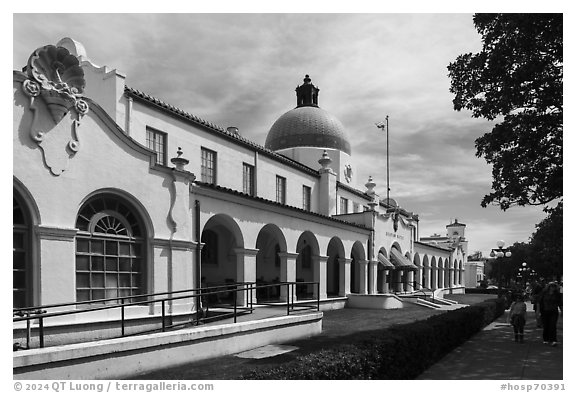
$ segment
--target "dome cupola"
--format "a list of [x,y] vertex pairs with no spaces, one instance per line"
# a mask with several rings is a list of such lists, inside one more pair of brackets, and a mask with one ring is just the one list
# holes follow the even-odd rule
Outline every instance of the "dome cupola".
[[272,126],[269,132],[264,146],[275,151],[298,147],[314,147],[334,149],[342,151],[350,155],[352,150],[343,125],[338,119],[318,106],[318,97],[319,89],[311,83],[311,78],[307,74],[304,79],[304,83],[296,88],[297,107],[280,116]]

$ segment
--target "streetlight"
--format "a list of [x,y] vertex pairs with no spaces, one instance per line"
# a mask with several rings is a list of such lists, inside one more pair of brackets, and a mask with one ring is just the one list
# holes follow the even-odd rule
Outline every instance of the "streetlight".
[[[508,248],[505,248],[505,242],[502,240],[500,240],[496,242],[497,248],[493,248],[490,254],[492,258],[496,257],[498,259],[506,257],[507,258],[511,257],[512,253],[510,252]],[[500,274],[499,281],[499,288],[501,287],[501,283],[502,279],[501,278],[502,274]],[[500,266],[500,261],[498,264],[499,268],[499,272],[502,273],[502,269]]]

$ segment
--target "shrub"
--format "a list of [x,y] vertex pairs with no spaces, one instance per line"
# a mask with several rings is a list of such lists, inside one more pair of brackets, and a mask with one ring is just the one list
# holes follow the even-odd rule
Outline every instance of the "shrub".
[[352,344],[342,344],[300,357],[290,362],[272,368],[255,370],[241,377],[245,379],[313,379],[317,380],[338,379],[413,379],[454,349],[463,343],[504,312],[504,299],[491,299],[475,305],[458,309],[407,324],[364,333],[365,339]]

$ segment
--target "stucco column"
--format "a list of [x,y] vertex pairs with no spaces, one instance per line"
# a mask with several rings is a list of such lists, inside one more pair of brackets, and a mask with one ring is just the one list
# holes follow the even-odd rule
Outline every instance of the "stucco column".
[[360,260],[362,261],[358,261],[359,265],[359,274],[360,278],[359,283],[359,294],[368,294],[368,261],[366,260]]
[[454,268],[450,268],[449,270],[448,277],[448,286],[450,287],[454,287],[455,281],[456,283],[455,276],[455,270]]
[[445,270],[443,267],[439,269],[438,274],[438,288],[443,288],[445,287],[444,282],[445,272],[444,274]]
[[424,275],[423,286],[426,288],[430,289],[431,287],[431,270],[429,266],[425,266],[423,267],[424,271]]
[[[279,253],[280,263],[281,264],[280,271],[280,282],[296,282],[296,261],[299,254],[293,253]],[[280,289],[280,300],[285,301],[293,296],[294,289],[292,285],[288,286],[282,285]]]
[[407,286],[407,290],[412,292],[416,290],[416,285],[414,285],[415,271],[411,270],[406,272],[407,274],[406,278],[407,280],[408,285]]
[[369,278],[368,285],[368,293],[371,294],[377,294],[377,269],[378,261],[369,261],[368,268],[368,273],[369,271],[368,278]]
[[[236,248],[234,249],[237,259],[237,272],[236,281],[240,283],[256,283],[256,256],[259,250],[257,249],[250,249]],[[255,304],[257,301],[255,288],[250,291],[240,291],[237,294],[237,304],[243,306],[247,306],[249,300],[250,292],[252,293],[252,299]],[[243,285],[239,285],[238,288],[243,288]]]
[[404,290],[404,283],[406,279],[406,271],[404,270],[399,270],[398,273],[396,285],[395,285],[397,293],[398,292],[403,292]]
[[320,282],[319,289],[320,293],[318,295],[318,289],[315,285],[314,292],[314,297],[321,299],[327,299],[327,294],[326,290],[327,286],[326,279],[327,281],[327,266],[328,256],[312,256],[313,271],[313,275],[314,281]]
[[431,282],[430,289],[434,290],[438,288],[437,283],[438,268],[433,266],[430,270],[431,272]]
[[339,296],[345,296],[350,293],[350,279],[351,259],[345,258],[339,258],[339,290],[338,292]]
[[389,293],[390,291],[390,283],[392,275],[392,271],[387,269],[385,269],[383,275],[382,293]]

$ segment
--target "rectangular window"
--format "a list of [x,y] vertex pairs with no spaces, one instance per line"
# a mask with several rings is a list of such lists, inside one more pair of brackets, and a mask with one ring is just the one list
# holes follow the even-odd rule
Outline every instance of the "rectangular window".
[[340,200],[340,214],[347,214],[348,212],[348,199],[341,197]]
[[147,147],[157,153],[156,162],[157,165],[166,165],[166,158],[167,134],[163,132],[147,127],[146,132],[146,139]]
[[304,185],[303,188],[303,209],[307,211],[310,211],[311,209],[311,188],[307,186]]
[[254,196],[254,166],[244,163],[243,164],[243,192],[251,196]]
[[276,202],[283,204],[287,203],[286,202],[286,179],[283,177],[277,175],[276,178]]
[[209,150],[210,149],[201,148],[201,181],[207,183],[212,184],[216,184],[216,152]]

